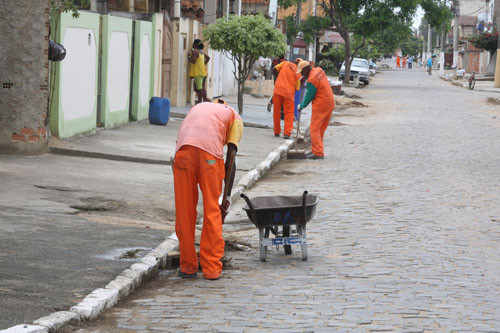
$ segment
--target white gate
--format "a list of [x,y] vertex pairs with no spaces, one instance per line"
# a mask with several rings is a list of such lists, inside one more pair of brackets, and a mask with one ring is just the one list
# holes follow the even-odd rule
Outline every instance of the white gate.
[[223,95],[223,79],[224,67],[223,69],[225,55],[221,52],[213,51],[213,70],[212,74],[213,90],[213,98],[219,97]]

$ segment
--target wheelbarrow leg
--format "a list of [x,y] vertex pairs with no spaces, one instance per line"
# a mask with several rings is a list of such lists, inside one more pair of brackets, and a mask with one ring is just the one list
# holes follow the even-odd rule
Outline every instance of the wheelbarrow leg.
[[[298,233],[300,238],[301,236],[301,258],[303,261],[307,260],[307,252],[306,233],[306,226],[304,225],[297,225],[297,227]],[[303,236],[303,241],[302,239]]]
[[[283,237],[290,237],[291,229],[291,227],[289,226],[283,226]],[[284,245],[284,250],[286,255],[292,254],[292,250],[291,245]]]
[[264,262],[266,261],[267,255],[267,246],[265,246],[262,244],[264,239],[267,238],[269,238],[269,228],[259,228],[259,235],[260,255],[260,260]]

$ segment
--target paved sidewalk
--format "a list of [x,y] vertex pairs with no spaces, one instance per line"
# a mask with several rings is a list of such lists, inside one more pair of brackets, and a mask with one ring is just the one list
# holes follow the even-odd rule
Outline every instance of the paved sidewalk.
[[[172,173],[169,161],[174,152],[177,130],[188,108],[172,108],[172,117],[166,126],[150,125],[147,121],[135,122],[113,129],[99,130],[94,134],[63,140],[51,139],[50,146],[52,153],[32,157],[0,155],[0,288],[0,329],[31,322],[38,318],[50,315],[57,321],[75,319],[75,311],[83,318],[93,317],[104,307],[110,306],[123,297],[165,263],[165,254],[176,246],[176,242],[167,239],[173,232],[175,216]],[[245,188],[252,185],[286,154],[293,141],[274,137],[272,129],[272,114],[265,109],[269,98],[258,99],[245,96],[245,107],[243,117],[246,126],[238,155],[234,197]],[[56,328],[51,324],[42,320],[33,329]],[[303,129],[308,125],[310,107],[302,117]],[[107,287],[86,295],[98,288],[103,288],[111,281]],[[227,98],[232,105],[236,98]],[[22,331],[29,331],[32,326],[28,326]]]

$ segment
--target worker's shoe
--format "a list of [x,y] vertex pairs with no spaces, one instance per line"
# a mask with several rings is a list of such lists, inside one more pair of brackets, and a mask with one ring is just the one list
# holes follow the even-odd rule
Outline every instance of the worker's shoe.
[[285,138],[283,139],[290,139],[290,136],[286,135],[282,136]]
[[274,134],[275,137],[280,137],[280,134]]
[[324,159],[324,156],[316,155],[312,153],[306,155],[306,159],[314,159],[312,160],[320,159]]
[[197,277],[197,273],[193,273],[191,274],[182,272],[180,269],[178,272],[178,276],[184,278],[195,278]]
[[220,276],[213,278],[209,278],[205,277],[206,280],[214,281],[217,280],[218,280],[222,277]]

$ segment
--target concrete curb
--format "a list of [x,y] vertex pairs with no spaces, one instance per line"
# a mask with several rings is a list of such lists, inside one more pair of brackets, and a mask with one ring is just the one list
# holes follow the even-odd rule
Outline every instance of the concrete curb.
[[[0,333],[52,333],[66,325],[77,324],[81,321],[94,319],[103,311],[113,306],[130,294],[143,283],[158,273],[158,270],[166,267],[168,253],[178,248],[178,241],[169,238],[141,259],[140,263],[135,263],[129,268],[125,270],[103,288],[96,289],[85,297],[80,303],[71,307],[69,311],[59,311],[35,320],[32,325],[22,324],[0,331]],[[273,151],[260,163],[241,178],[234,188],[231,198],[233,202],[237,201],[245,190],[251,187],[259,180],[286,155],[289,149],[294,145],[295,139],[289,139]],[[304,136],[309,136],[309,127],[306,123],[306,130],[302,132]]]

